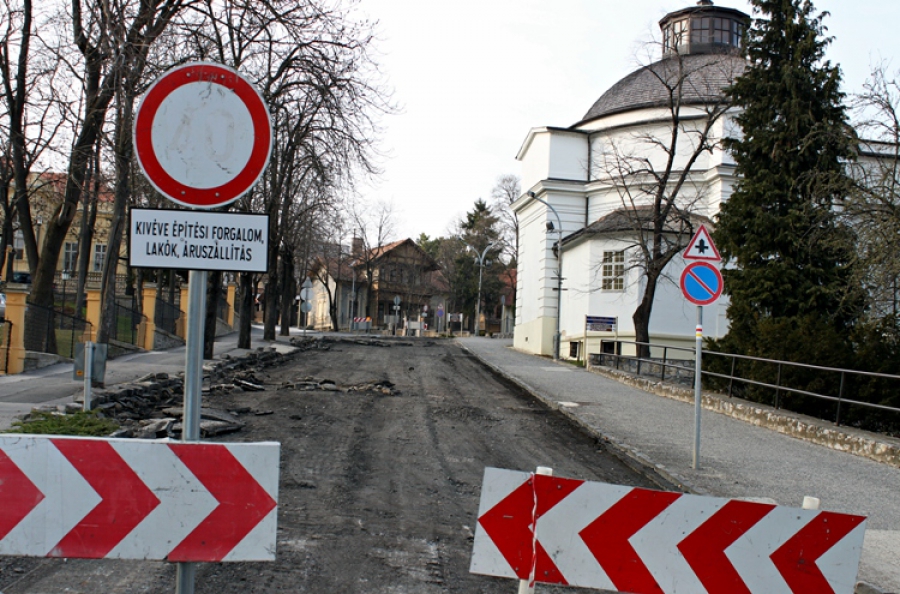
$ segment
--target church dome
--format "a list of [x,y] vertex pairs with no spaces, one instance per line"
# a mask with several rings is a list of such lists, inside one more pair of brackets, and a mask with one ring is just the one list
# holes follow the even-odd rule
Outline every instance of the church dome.
[[721,100],[722,90],[744,71],[747,62],[742,56],[742,41],[744,29],[749,23],[749,16],[738,10],[714,6],[710,0],[701,0],[696,6],[669,13],[660,22],[663,38],[663,58],[628,75],[615,84],[594,103],[576,127],[592,120],[619,113],[647,108],[668,106],[672,98],[672,92],[680,80],[685,80],[680,97],[683,105],[696,105]]

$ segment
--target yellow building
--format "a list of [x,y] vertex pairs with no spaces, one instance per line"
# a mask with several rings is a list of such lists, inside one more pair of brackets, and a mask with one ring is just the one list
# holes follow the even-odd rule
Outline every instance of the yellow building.
[[[29,202],[36,241],[40,252],[48,223],[65,195],[66,174],[61,173],[45,172],[32,175],[29,190]],[[108,253],[109,232],[112,219],[114,196],[112,191],[102,184],[96,194],[96,216],[92,241],[89,247],[88,280],[98,280]],[[83,200],[70,226],[57,265],[57,283],[76,279],[80,239],[84,217],[84,200]],[[12,261],[12,279],[8,278],[9,261],[0,274],[5,281],[30,282],[31,266],[27,258],[23,233],[17,219],[14,223],[14,235],[8,248]],[[117,274],[124,275],[126,271],[125,261],[120,259]],[[10,197],[12,201],[14,189],[10,189]]]

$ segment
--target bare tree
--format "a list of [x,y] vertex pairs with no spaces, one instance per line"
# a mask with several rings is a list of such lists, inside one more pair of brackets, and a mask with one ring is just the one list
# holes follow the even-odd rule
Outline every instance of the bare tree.
[[368,24],[353,22],[340,3],[330,6],[318,0],[236,0],[225,5],[205,0],[200,9],[204,25],[183,32],[201,57],[207,56],[234,67],[253,79],[269,106],[274,128],[273,152],[267,170],[252,199],[260,201],[257,212],[269,214],[267,281],[265,294],[264,339],[274,340],[279,313],[284,311],[284,292],[289,291],[295,267],[286,237],[292,227],[288,218],[311,213],[318,208],[332,208],[339,188],[346,187],[352,180],[351,171],[372,172],[371,151],[376,130],[372,116],[387,109],[382,91],[373,84],[376,73],[369,54],[372,37]]
[[497,220],[497,227],[500,233],[500,239],[503,243],[503,253],[506,260],[514,266],[518,258],[519,240],[519,228],[518,219],[510,207],[521,195],[520,177],[510,174],[498,176],[496,183],[491,192],[491,203],[492,211]]
[[869,315],[876,318],[900,315],[900,260],[896,257],[900,249],[900,72],[890,74],[885,63],[874,66],[862,92],[853,97],[853,106],[857,130],[861,136],[858,160],[850,165],[856,191],[845,202],[843,212],[855,233],[857,244],[853,251],[858,259],[858,283],[865,288],[870,304]]
[[[118,94],[124,100],[136,96],[134,88],[144,69],[148,53],[155,41],[188,0],[132,0],[113,5],[102,1],[71,0],[69,20],[71,25],[72,41],[77,49],[79,62],[69,64],[73,69],[82,68],[82,114],[77,126],[72,132],[73,142],[69,157],[63,198],[47,223],[39,260],[34,276],[31,297],[32,302],[43,307],[51,307],[53,303],[52,287],[60,253],[84,191],[90,161],[101,138],[109,107]],[[116,193],[127,197],[128,179],[123,160],[119,157]],[[124,207],[117,206],[110,248],[118,244],[116,225],[124,225]],[[130,133],[120,129],[116,150],[130,150]],[[39,315],[31,315],[28,322],[40,327]],[[118,252],[110,251],[108,257],[118,263]],[[128,125],[126,111],[118,122]],[[107,333],[109,320],[108,313],[104,318]],[[108,302],[108,290],[104,290],[104,301]],[[60,51],[60,60],[69,58]],[[130,85],[133,91],[123,91]]]
[[120,249],[127,224],[126,208],[132,196],[132,181],[134,167],[132,133],[137,98],[141,89],[140,84],[146,69],[149,52],[155,41],[166,29],[177,14],[188,4],[188,0],[166,0],[158,3],[141,2],[134,20],[129,23],[128,17],[134,8],[121,6],[122,13],[115,13],[107,9],[110,18],[107,36],[115,48],[122,47],[116,58],[116,63],[120,65],[112,71],[115,102],[114,155],[115,175],[114,204],[106,258],[103,265],[101,295],[101,323],[98,334],[98,343],[108,342],[111,330],[116,322],[116,273],[118,268]]
[[[52,82],[58,64],[41,52],[41,43],[34,43],[35,15],[31,0],[27,0],[14,4],[9,0],[4,0],[0,16],[0,81],[3,108],[0,112],[0,128],[5,146],[0,154],[0,186],[2,193],[0,200],[4,217],[3,237],[0,243],[0,268],[3,264],[7,247],[13,243],[14,226],[16,219],[23,238],[27,260],[32,273],[38,265],[39,251],[28,201],[34,191],[40,189],[47,180],[33,179],[32,172],[39,158],[55,140],[60,127],[60,121],[55,116]],[[14,187],[14,200],[9,202],[10,184]]]
[[385,246],[395,237],[395,219],[392,203],[381,202],[373,206],[368,206],[358,202],[354,202],[349,205],[349,217],[354,230],[355,237],[361,241],[361,249],[358,259],[358,265],[362,267],[366,282],[368,316],[375,320],[378,312],[372,310],[378,306],[372,298],[372,292],[375,261],[379,254],[378,248]]
[[[742,72],[744,60],[728,54],[717,54],[686,56],[675,54],[642,68],[641,75],[653,89],[660,112],[659,118],[635,127],[629,132],[614,132],[599,135],[593,146],[592,177],[608,186],[610,193],[618,199],[619,209],[611,215],[617,229],[598,229],[625,232],[632,238],[628,265],[640,271],[643,293],[633,316],[637,342],[649,342],[649,326],[657,288],[670,261],[684,249],[695,228],[698,215],[705,214],[708,189],[703,176],[694,169],[699,160],[721,148],[721,132],[717,128],[730,106],[723,89]],[[643,347],[640,356],[649,356],[649,347]],[[601,262],[595,271],[600,274]]]

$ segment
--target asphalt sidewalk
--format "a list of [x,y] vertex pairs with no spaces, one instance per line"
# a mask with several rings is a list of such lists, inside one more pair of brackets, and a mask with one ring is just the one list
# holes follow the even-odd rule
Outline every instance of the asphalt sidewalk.
[[[768,498],[782,505],[801,507],[804,495],[821,498],[821,509],[864,515],[869,518],[858,580],[878,587],[874,591],[900,593],[900,469],[801,440],[707,410],[703,410],[699,469],[691,469],[694,425],[693,405],[646,392],[574,366],[512,350],[510,339],[460,338],[458,343],[491,367],[596,434],[601,435],[631,459],[697,493],[732,498],[745,497]],[[534,460],[535,467],[545,462]]]
[[[36,370],[16,375],[0,375],[0,430],[8,428],[18,415],[29,412],[35,406],[56,405],[71,403],[75,395],[83,393],[83,383],[73,379],[73,364],[64,362]],[[173,376],[185,370],[185,346],[171,349],[136,353],[107,361],[105,384],[109,386],[134,380],[151,373],[165,372]],[[290,336],[277,336],[274,342],[262,341],[263,331],[261,326],[253,326],[251,330],[251,350],[273,346],[280,349],[291,350],[290,338],[303,335],[304,331],[292,328]],[[237,348],[238,333],[234,332],[217,338],[214,347],[214,359],[220,359],[226,356],[239,356],[249,351]]]

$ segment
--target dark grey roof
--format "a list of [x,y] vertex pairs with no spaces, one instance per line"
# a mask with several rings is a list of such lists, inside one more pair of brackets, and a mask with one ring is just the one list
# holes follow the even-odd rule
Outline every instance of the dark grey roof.
[[633,72],[618,82],[599,98],[575,127],[594,119],[618,113],[652,107],[664,107],[669,105],[679,80],[684,80],[682,99],[682,104],[695,105],[721,100],[722,90],[744,71],[747,63],[744,58],[733,54],[702,54],[678,56],[667,58]]
[[[615,234],[624,232],[635,233],[639,230],[644,233],[652,231],[652,225],[654,218],[654,207],[649,205],[630,208],[619,208],[598,219],[588,226],[564,238],[563,245],[578,241],[581,238],[588,238],[596,235]],[[667,233],[678,235],[692,234],[701,224],[713,229],[715,224],[707,217],[688,211],[674,209],[669,212],[663,231]]]

